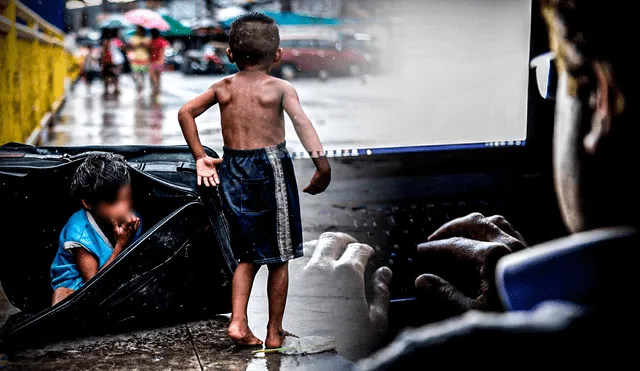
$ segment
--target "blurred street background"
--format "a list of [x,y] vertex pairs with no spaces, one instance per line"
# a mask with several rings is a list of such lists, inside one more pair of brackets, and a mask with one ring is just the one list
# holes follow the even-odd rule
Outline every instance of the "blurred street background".
[[[230,26],[234,19],[249,11],[263,12],[275,19],[280,28],[284,58],[272,71],[272,75],[292,81],[299,93],[303,107],[316,127],[326,149],[333,156],[370,153],[368,149],[464,143],[517,144],[505,141],[526,137],[526,98],[529,25],[523,14],[528,14],[529,1],[472,0],[390,1],[335,0],[245,1],[198,0],[194,1],[56,0],[43,5],[34,1],[34,9],[56,16],[54,25],[65,29],[64,48],[74,61],[64,65],[68,76],[57,83],[56,93],[40,105],[39,85],[19,87],[24,98],[16,101],[18,117],[3,122],[19,122],[0,131],[0,142],[16,141],[52,145],[116,144],[184,144],[177,122],[177,111],[186,102],[220,79],[238,71],[225,55]],[[160,27],[158,42],[151,49],[150,71],[136,80],[131,70],[137,54],[133,45],[136,23],[145,24],[140,11],[157,17],[148,27]],[[219,111],[215,106],[197,120],[206,145],[220,152]],[[287,118],[287,141],[292,152],[304,152]],[[48,105],[54,107],[45,121],[39,120]],[[17,59],[29,66],[35,57],[21,56]],[[29,114],[32,103],[40,107],[37,113]],[[154,86],[154,69],[158,82]],[[148,28],[144,37],[151,38]]]

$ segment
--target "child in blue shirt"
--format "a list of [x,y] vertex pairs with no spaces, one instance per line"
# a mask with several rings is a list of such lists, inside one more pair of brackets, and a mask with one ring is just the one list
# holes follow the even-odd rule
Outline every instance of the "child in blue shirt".
[[60,233],[58,250],[51,267],[52,287],[54,291],[52,305],[56,304],[77,290],[101,270],[112,262],[129,244],[141,235],[141,219],[132,211],[132,194],[129,171],[123,157],[119,155],[109,154],[96,154],[88,157],[75,172],[71,185],[71,194],[81,201],[83,208],[72,215]]

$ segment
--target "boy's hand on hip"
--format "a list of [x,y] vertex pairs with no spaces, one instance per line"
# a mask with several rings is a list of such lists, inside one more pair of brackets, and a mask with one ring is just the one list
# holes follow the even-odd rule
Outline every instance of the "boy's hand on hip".
[[323,169],[321,170],[317,170],[313,176],[308,186],[303,189],[303,192],[308,193],[312,195],[318,194],[324,192],[329,185],[331,180],[331,169]]
[[116,246],[122,248],[128,244],[131,240],[140,226],[140,219],[134,214],[132,213],[123,220],[121,221],[115,221],[113,225],[114,229],[114,233],[116,240]]
[[218,176],[217,171],[215,166],[223,161],[222,157],[217,159],[207,156],[205,156],[196,160],[197,182],[198,186],[202,186],[203,182],[206,187],[215,186],[221,183]]

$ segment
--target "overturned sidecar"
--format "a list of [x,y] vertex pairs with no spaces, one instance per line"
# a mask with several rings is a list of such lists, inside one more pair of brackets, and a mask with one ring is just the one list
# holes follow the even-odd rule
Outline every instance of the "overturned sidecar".
[[[35,147],[18,144],[0,145],[0,281],[9,301],[21,311],[9,318],[0,330],[0,348],[16,348],[66,337],[113,332],[185,321],[230,311],[231,280],[235,264],[228,240],[228,233],[217,190],[196,188],[195,163],[186,147],[161,147],[139,146],[117,147]],[[134,208],[143,217],[143,235],[118,256],[114,262],[101,271],[76,292],[51,308],[52,289],[49,271],[58,247],[58,235],[69,217],[81,207],[78,201],[71,198],[69,188],[71,177],[78,166],[90,153],[111,152],[124,155],[131,168]],[[214,151],[207,149],[209,156],[218,157]]]

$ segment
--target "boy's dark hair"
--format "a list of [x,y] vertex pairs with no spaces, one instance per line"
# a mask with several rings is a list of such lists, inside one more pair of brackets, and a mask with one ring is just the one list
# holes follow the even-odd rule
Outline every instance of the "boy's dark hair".
[[116,199],[118,193],[122,186],[129,184],[131,180],[129,171],[123,156],[114,154],[95,154],[89,156],[78,168],[73,177],[71,184],[71,193],[73,197],[81,200],[85,200],[89,205],[94,205],[100,202],[113,203]]
[[158,29],[154,28],[155,29],[151,29],[151,35],[152,39],[155,39],[160,37],[160,33]]
[[280,43],[279,31],[275,21],[270,17],[260,13],[252,12],[241,16],[234,21],[231,26],[229,46],[234,58],[236,64],[241,69],[245,66],[253,66],[265,62],[270,62],[274,59]]

